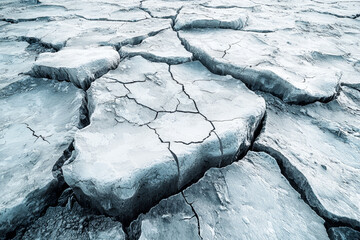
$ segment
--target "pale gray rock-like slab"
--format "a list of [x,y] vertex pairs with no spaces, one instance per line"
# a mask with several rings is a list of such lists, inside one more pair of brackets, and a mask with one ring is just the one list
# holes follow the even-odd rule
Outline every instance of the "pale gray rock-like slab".
[[359,114],[360,92],[344,86],[337,99],[327,104],[316,103],[303,107],[285,105],[275,98],[268,97],[267,119],[264,130],[254,144],[255,149],[266,152],[277,158],[283,166],[288,177],[294,181],[305,195],[310,205],[316,209],[320,215],[337,222],[344,223],[356,227],[360,227],[360,193],[359,186],[360,182],[358,177],[360,173],[360,138],[359,131],[360,121]]
[[353,229],[346,227],[333,227],[328,230],[329,236],[329,238],[332,240],[359,240],[360,238],[360,232],[357,231]]
[[152,37],[147,38],[138,45],[128,45],[121,48],[120,51],[121,55],[132,57],[138,55],[139,55],[151,61],[160,62],[165,62],[169,64],[178,64],[191,61],[192,57],[191,53],[185,50],[177,36],[177,33],[171,29],[161,32]]
[[28,72],[31,68],[35,60],[35,55],[26,50],[29,46],[29,44],[25,42],[5,41],[0,41],[0,89],[5,87],[12,83],[25,78],[22,74]]
[[44,53],[40,54],[31,70],[30,74],[35,77],[42,77],[59,80],[60,81],[69,81],[79,88],[87,89],[90,85],[92,81],[101,76],[110,70],[116,68],[120,61],[120,55],[111,47],[99,47],[97,48],[82,49],[72,48],[65,48],[58,52],[54,53]]
[[0,203],[0,238],[4,238],[6,233],[14,231],[16,227],[26,224],[32,219],[37,216],[49,205],[57,201],[57,195],[63,183],[53,176],[53,167],[62,156],[71,143],[80,123],[80,111],[84,95],[83,91],[66,82],[59,83],[55,81],[28,78],[28,79],[14,83],[0,90],[0,176],[0,186],[1,190]]
[[185,7],[181,9],[175,20],[174,30],[178,30],[192,28],[225,28],[232,29],[236,30],[241,29],[245,26],[247,19],[247,11],[240,8],[226,8],[222,9],[210,8],[199,6],[191,6],[189,7]]
[[296,103],[307,103],[319,100],[324,101],[334,98],[340,80],[340,76],[336,69],[330,69],[317,66],[312,59],[312,53],[318,53],[324,55],[341,55],[344,53],[337,49],[336,45],[310,35],[305,38],[294,33],[290,34],[286,32],[266,33],[253,33],[229,30],[197,30],[188,31],[180,31],[180,37],[188,50],[194,54],[194,57],[200,60],[213,71],[222,74],[229,74],[241,80],[245,83],[252,89],[265,91],[282,98],[285,102]]
[[92,240],[90,239],[99,240],[106,240],[110,239],[119,240],[125,240],[125,234],[122,229],[122,224],[108,217],[99,215],[95,215],[90,212],[83,209],[75,202],[73,206],[69,203],[64,207],[59,206],[47,208],[45,215],[36,220],[33,224],[30,225],[20,239],[36,239],[40,240],[45,239],[71,239]]
[[[162,201],[149,212],[138,219],[141,230],[140,239],[201,239],[223,239],[287,239],[290,235],[292,239],[328,239],[323,220],[305,203],[282,175],[275,159],[264,153],[249,152],[247,156],[242,160],[224,168],[218,169],[214,168],[207,171],[204,177],[181,193]],[[160,233],[156,229],[167,229]],[[184,229],[187,237],[182,238]],[[198,222],[197,226],[194,221]]]
[[[91,113],[91,124],[76,134],[75,141],[76,159],[63,167],[65,180],[73,189],[83,204],[89,204],[102,212],[119,217],[126,221],[135,217],[141,212],[147,210],[158,201],[175,193],[188,183],[198,178],[210,167],[229,164],[246,151],[265,111],[265,104],[262,98],[249,91],[243,83],[230,77],[223,77],[212,74],[198,62],[177,65],[173,72],[167,64],[150,62],[140,57],[123,60],[117,69],[110,72],[92,84],[89,90],[89,109]],[[200,76],[199,85],[187,92],[188,87]],[[231,107],[236,113],[222,116]],[[228,98],[229,93],[233,94],[234,98]],[[222,117],[216,118],[217,113]]]

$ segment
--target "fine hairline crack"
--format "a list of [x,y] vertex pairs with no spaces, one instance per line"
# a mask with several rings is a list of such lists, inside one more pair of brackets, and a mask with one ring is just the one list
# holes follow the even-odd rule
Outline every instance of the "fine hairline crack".
[[46,137],[40,134],[41,135],[37,134],[36,135],[36,131],[32,129],[28,123],[23,123],[26,125],[26,129],[27,128],[32,132],[32,136],[36,137],[35,143],[39,138],[41,139],[49,144],[51,143],[46,139]]

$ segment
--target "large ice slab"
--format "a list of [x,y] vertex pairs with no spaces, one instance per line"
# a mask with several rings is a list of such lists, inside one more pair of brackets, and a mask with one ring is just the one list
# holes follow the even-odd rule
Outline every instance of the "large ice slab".
[[252,89],[268,92],[283,99],[284,101],[294,103],[307,103],[319,100],[326,101],[333,98],[336,93],[340,78],[336,70],[317,66],[314,59],[314,55],[318,56],[341,55],[344,53],[337,49],[336,45],[310,35],[305,36],[294,33],[290,34],[286,32],[266,33],[258,33],[244,32],[229,30],[197,30],[188,31],[180,31],[180,37],[188,50],[198,59],[213,71],[222,74],[229,74],[241,80],[245,83]]
[[187,62],[191,61],[192,57],[191,53],[185,50],[177,36],[177,33],[170,29],[168,29],[163,31],[152,37],[146,39],[138,45],[128,45],[121,48],[120,51],[121,55],[132,57],[138,55],[139,55],[151,61],[160,62],[164,62],[170,64],[178,64]]
[[46,53],[40,54],[31,70],[30,74],[35,77],[41,77],[59,80],[60,81],[69,81],[79,88],[87,89],[90,85],[92,81],[101,76],[110,70],[116,68],[120,61],[120,57],[117,51],[116,51],[111,47],[98,47],[96,48],[83,49],[71,48],[65,48],[58,52],[54,53]]
[[267,119],[264,130],[254,144],[255,149],[266,152],[275,157],[284,166],[285,172],[298,186],[302,190],[308,201],[321,215],[336,222],[344,223],[356,227],[360,227],[360,192],[359,187],[360,181],[358,177],[360,173],[360,134],[360,111],[359,107],[360,99],[359,91],[344,86],[337,99],[327,104],[314,103],[305,107],[289,106],[274,98],[268,97]]
[[53,176],[53,167],[71,143],[80,123],[80,111],[84,95],[83,91],[66,82],[61,83],[49,80],[27,78],[28,79],[14,83],[0,90],[0,186],[1,190],[0,201],[0,238],[4,237],[6,233],[13,231],[20,225],[25,224],[38,215],[49,205],[57,201],[57,195],[63,183]]
[[123,60],[117,69],[108,73],[93,83],[89,90],[89,108],[92,113],[90,125],[79,132],[75,138],[76,159],[63,167],[65,180],[71,186],[82,203],[91,205],[100,211],[120,218],[126,221],[135,217],[141,212],[147,210],[161,199],[175,193],[188,183],[198,178],[210,167],[229,164],[246,151],[250,145],[253,135],[264,115],[265,105],[263,99],[247,89],[243,83],[233,78],[214,75],[198,62],[193,62],[169,67],[167,64],[150,62],[140,57]]
[[[249,152],[247,156],[242,160],[220,169],[210,169],[201,180],[173,197],[163,200],[148,213],[139,217],[138,222],[140,229],[140,239],[201,239],[223,239],[287,239],[290,235],[292,239],[328,239],[323,220],[301,199],[299,194],[293,189],[289,183],[281,174],[275,159],[264,153]],[[185,232],[186,237],[182,238]]]

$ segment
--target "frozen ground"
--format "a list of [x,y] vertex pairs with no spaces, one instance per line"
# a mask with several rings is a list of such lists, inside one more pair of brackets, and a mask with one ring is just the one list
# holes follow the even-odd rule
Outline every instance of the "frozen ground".
[[0,239],[337,239],[360,239],[360,1],[296,0],[101,0],[58,1],[50,0],[1,0],[0,8]]

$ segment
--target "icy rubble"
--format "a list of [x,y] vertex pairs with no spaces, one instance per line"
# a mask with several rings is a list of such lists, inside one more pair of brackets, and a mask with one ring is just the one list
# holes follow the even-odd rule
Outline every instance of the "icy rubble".
[[48,80],[28,78],[12,84],[0,90],[0,187],[1,191],[0,200],[0,239],[8,233],[15,230],[17,226],[26,224],[37,216],[49,205],[57,201],[63,182],[54,176],[52,170],[54,166],[72,142],[74,134],[78,128],[81,118],[80,111],[84,95],[83,91],[78,89],[71,84]]
[[185,50],[175,32],[171,29],[167,29],[159,33],[152,37],[147,38],[138,45],[129,45],[125,46],[120,49],[120,54],[125,57],[126,56],[131,57],[139,55],[151,61],[158,62],[164,62],[170,64],[178,64],[188,62],[192,60],[192,54]]
[[43,53],[39,55],[29,74],[35,77],[41,77],[53,79],[60,81],[67,81],[71,82],[78,87],[86,90],[90,85],[93,80],[100,77],[112,69],[116,68],[120,61],[120,56],[113,48],[104,46],[104,47],[91,48],[87,49],[65,48],[58,52],[54,53]]
[[249,91],[241,82],[230,77],[224,77],[212,74],[198,62],[172,66],[162,63],[152,63],[139,56],[123,61],[116,70],[110,72],[92,84],[89,90],[89,109],[91,113],[91,124],[76,134],[75,143],[76,159],[70,163],[63,166],[64,179],[74,190],[79,200],[96,208],[101,212],[116,216],[125,221],[131,219],[163,198],[175,193],[191,181],[199,177],[212,166],[222,166],[230,163],[247,150],[256,129],[259,125],[265,110],[265,105],[263,99]]
[[360,227],[360,191],[359,187],[360,161],[360,127],[360,92],[344,86],[337,99],[327,104],[316,103],[303,107],[286,105],[277,99],[270,96],[266,97],[267,105],[267,116],[264,130],[254,144],[254,149],[267,152],[280,162],[289,178],[293,180],[303,193],[310,205],[316,209],[320,215],[335,222],[345,223],[356,228]]
[[43,240],[50,239],[71,239],[92,240],[90,239],[99,240],[125,240],[125,233],[123,232],[121,223],[108,217],[94,214],[87,210],[81,208],[77,202],[73,203],[69,201],[66,206],[49,207],[44,215],[38,219],[22,234],[21,239],[34,239]]
[[[162,201],[145,215],[141,215],[137,221],[140,239],[201,239],[239,239],[287,239],[290,235],[292,239],[328,239],[323,221],[300,197],[281,174],[275,159],[264,153],[249,152],[245,158],[229,166],[219,169],[214,168],[208,171],[202,179],[180,193]],[[130,226],[135,230],[134,224]]]

